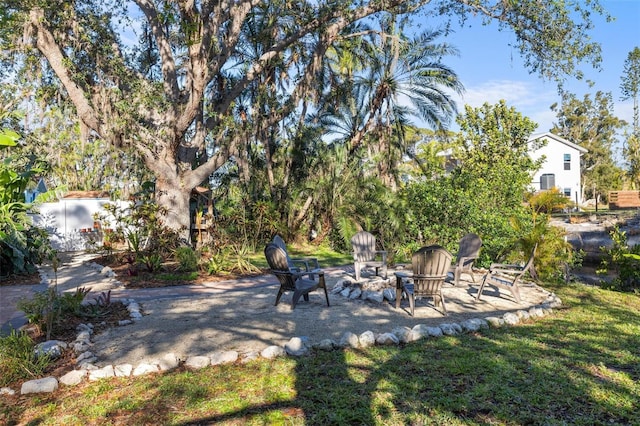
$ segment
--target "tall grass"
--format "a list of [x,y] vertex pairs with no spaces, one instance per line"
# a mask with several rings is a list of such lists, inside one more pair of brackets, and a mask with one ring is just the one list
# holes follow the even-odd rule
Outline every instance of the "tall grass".
[[0,386],[5,386],[20,380],[35,378],[43,374],[50,361],[49,357],[45,355],[36,356],[34,349],[35,345],[31,338],[24,332],[12,330],[9,336],[0,338]]

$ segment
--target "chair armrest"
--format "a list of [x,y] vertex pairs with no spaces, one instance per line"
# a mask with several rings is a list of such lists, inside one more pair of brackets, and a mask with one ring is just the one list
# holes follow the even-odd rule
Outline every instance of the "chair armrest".
[[293,274],[298,278],[306,276],[314,276],[312,275],[324,276],[324,271],[320,269],[313,269],[313,270],[297,272]]
[[496,272],[503,273],[518,273],[523,272],[524,268],[524,267],[520,265],[510,264],[492,264],[489,269],[492,273]]
[[319,269],[319,264],[317,258],[290,258],[291,262],[300,263],[305,265],[305,269],[307,272],[310,268],[310,263],[315,269]]
[[473,261],[477,259],[479,257],[477,256],[465,256],[467,257],[462,257],[458,259],[457,263],[458,265],[462,265],[470,261]]
[[396,289],[402,289],[404,286],[403,281],[408,280],[414,275],[412,274],[411,274],[403,272],[393,272],[396,277]]

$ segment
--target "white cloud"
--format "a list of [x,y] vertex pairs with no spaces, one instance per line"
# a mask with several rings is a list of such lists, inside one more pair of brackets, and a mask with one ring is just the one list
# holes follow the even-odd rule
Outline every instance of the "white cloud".
[[543,103],[548,108],[557,98],[557,92],[553,89],[545,88],[541,85],[523,81],[503,80],[492,80],[477,86],[467,87],[466,91],[461,99],[461,103],[470,105],[474,107],[478,107],[485,103],[494,104],[503,99],[507,102],[507,105],[513,106],[520,110],[534,106],[538,106]]
[[545,87],[542,83],[512,80],[491,80],[481,84],[467,87],[462,97],[456,97],[459,109],[462,113],[464,104],[477,108],[486,103],[493,105],[504,99],[509,107],[513,107],[519,112],[539,124],[537,131],[546,131],[551,128],[556,115],[549,109],[552,104],[559,101],[557,91],[549,86]]

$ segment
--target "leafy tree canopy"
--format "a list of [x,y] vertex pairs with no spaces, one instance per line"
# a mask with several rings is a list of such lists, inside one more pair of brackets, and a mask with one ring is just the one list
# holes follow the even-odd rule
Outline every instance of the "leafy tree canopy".
[[347,38],[356,38],[371,30],[358,26],[383,13],[445,23],[463,22],[473,14],[514,32],[525,63],[534,73],[560,82],[568,75],[580,75],[578,64],[584,60],[597,66],[601,60],[599,45],[589,38],[593,13],[606,14],[597,0],[573,0],[542,2],[535,0],[488,0],[338,1],[301,2],[244,0],[239,2],[140,0],[78,0],[70,3],[50,0],[6,0],[2,2],[0,41],[4,67],[16,78],[38,80],[43,98],[56,103],[56,96],[71,100],[81,123],[80,132],[88,138],[98,137],[118,148],[133,147],[155,176],[157,202],[166,209],[165,224],[187,236],[190,223],[188,201],[191,190],[232,158],[243,159],[242,141],[248,140],[247,135],[273,134],[284,127],[288,117],[310,110],[302,107],[320,97],[319,74],[330,47]]

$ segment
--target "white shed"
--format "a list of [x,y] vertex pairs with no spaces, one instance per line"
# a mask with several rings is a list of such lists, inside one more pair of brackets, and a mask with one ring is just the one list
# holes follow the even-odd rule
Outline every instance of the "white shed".
[[103,208],[107,204],[117,204],[121,206],[127,206],[128,202],[111,201],[107,193],[99,191],[71,191],[60,200],[56,202],[39,204],[37,208],[38,213],[31,215],[34,224],[47,230],[52,245],[56,250],[69,251],[83,250],[89,248],[92,244],[101,243],[101,231],[96,225],[94,218],[96,212],[111,218],[111,215]]

